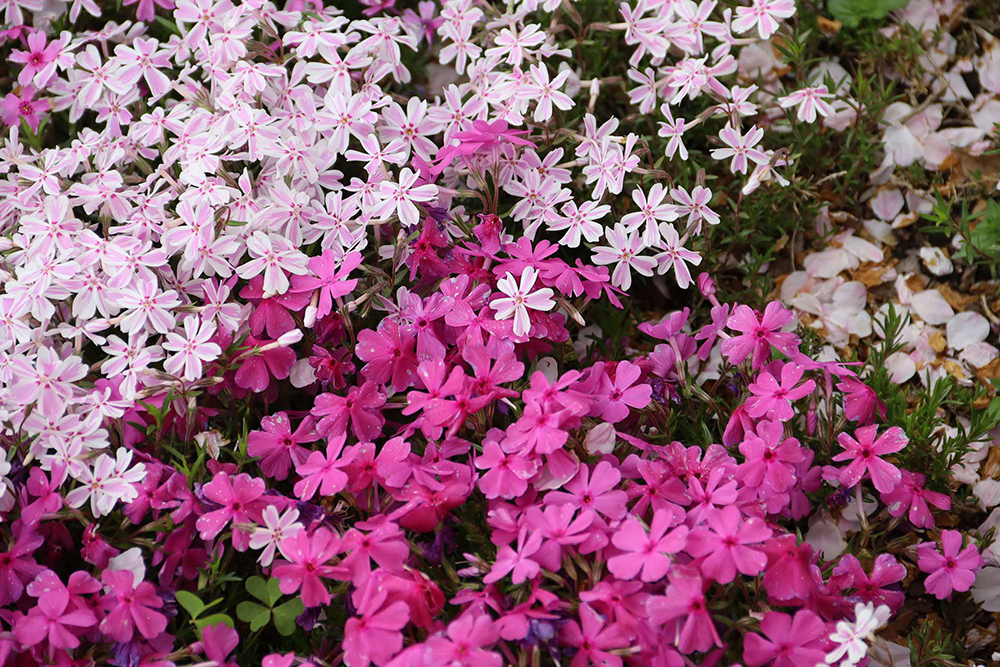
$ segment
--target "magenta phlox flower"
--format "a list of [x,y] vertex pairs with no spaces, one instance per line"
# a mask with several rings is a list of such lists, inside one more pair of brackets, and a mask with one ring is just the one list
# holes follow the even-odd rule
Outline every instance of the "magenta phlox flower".
[[383,586],[360,588],[358,592],[363,594],[361,601],[355,600],[359,616],[350,618],[345,624],[343,645],[344,655],[343,661],[347,667],[366,667],[373,663],[380,666],[385,665],[402,648],[403,636],[401,631],[410,620],[409,608],[404,601],[388,601],[388,592]]
[[647,601],[647,611],[650,623],[659,626],[669,625],[667,636],[672,638],[679,651],[686,654],[693,652],[707,652],[714,646],[723,646],[708,608],[705,596],[705,584],[695,568],[687,566],[672,568],[669,577],[669,583],[664,596],[657,595],[649,597]]
[[826,652],[825,644],[828,627],[816,613],[808,610],[801,610],[792,615],[775,612],[766,613],[760,623],[761,634],[749,633],[745,638],[743,658],[748,667],[758,667],[770,663],[774,667],[798,667],[825,663]]
[[875,487],[880,493],[890,493],[901,481],[901,471],[894,465],[886,461],[881,457],[903,450],[908,443],[908,438],[900,427],[891,427],[876,439],[878,428],[877,424],[858,428],[855,432],[856,439],[845,432],[838,435],[838,443],[846,450],[832,457],[833,461],[851,461],[850,465],[840,470],[840,483],[846,487],[851,487],[858,483],[866,474],[870,476]]
[[403,533],[397,524],[391,521],[384,521],[371,527],[367,532],[353,528],[344,534],[343,549],[348,555],[341,564],[350,571],[353,582],[359,586],[372,573],[371,564],[374,560],[378,567],[393,572],[401,572],[409,555],[409,549]]
[[960,592],[968,591],[975,582],[977,572],[981,567],[983,560],[974,544],[969,544],[963,549],[963,535],[957,530],[944,530],[941,534],[941,551],[934,542],[924,542],[918,546],[918,566],[921,571],[929,574],[924,583],[926,591],[939,599],[949,599],[953,591]]
[[309,304],[309,292],[300,285],[304,277],[294,276],[291,289],[283,294],[267,294],[263,287],[263,277],[259,275],[251,279],[248,285],[242,288],[239,294],[242,298],[250,300],[256,306],[249,319],[251,334],[259,337],[265,330],[268,337],[276,339],[297,327],[291,313],[298,313]]
[[881,554],[875,558],[870,575],[866,574],[857,558],[852,554],[844,554],[833,571],[833,577],[843,577],[842,587],[854,590],[853,596],[859,597],[863,602],[872,603],[876,606],[886,605],[897,612],[902,606],[905,596],[902,590],[894,590],[888,587],[901,583],[907,574],[907,569],[890,554]]
[[337,438],[346,434],[349,424],[353,433],[360,441],[367,442],[373,441],[380,433],[385,420],[380,411],[386,401],[386,397],[374,382],[369,381],[349,389],[346,396],[340,396],[330,393],[324,393],[317,396],[311,412],[316,417],[321,418],[317,425],[318,432],[326,438]]
[[280,542],[278,548],[284,560],[276,561],[272,576],[279,579],[281,592],[291,594],[301,589],[302,602],[307,608],[330,604],[330,595],[321,578],[346,578],[344,569],[329,565],[329,561],[342,551],[340,538],[333,532],[320,526],[311,536],[307,531],[302,530]]
[[925,477],[922,473],[912,473],[906,470],[901,470],[901,479],[892,491],[883,494],[882,499],[886,504],[890,514],[895,517],[900,517],[905,514],[910,523],[919,528],[929,529],[934,527],[935,521],[930,509],[930,505],[944,511],[950,510],[952,506],[951,499],[948,495],[928,490],[924,487]]
[[247,336],[240,350],[245,354],[250,354],[244,358],[235,374],[234,380],[237,386],[258,393],[263,392],[273,385],[273,380],[282,380],[288,378],[296,359],[295,352],[287,347],[280,346],[274,341]]
[[612,537],[612,544],[623,553],[608,559],[608,568],[618,579],[629,580],[638,576],[644,582],[658,581],[666,576],[672,561],[670,555],[680,552],[686,546],[689,529],[685,525],[676,526],[677,518],[670,510],[659,510],[654,512],[648,535],[642,524],[635,518],[626,518]]
[[762,546],[768,557],[768,563],[763,580],[764,586],[769,596],[777,600],[806,600],[818,587],[818,583],[822,581],[818,568],[814,565],[815,555],[811,546],[807,543],[798,544],[795,535],[785,535],[773,538]]
[[744,305],[737,305],[727,321],[728,328],[741,333],[722,342],[722,352],[731,363],[738,364],[748,357],[752,357],[753,368],[761,368],[769,359],[772,345],[788,356],[797,350],[799,339],[795,334],[781,332],[782,328],[794,319],[794,315],[777,301],[769,303],[760,317],[750,308]]
[[102,598],[102,605],[107,612],[100,624],[100,631],[119,642],[128,642],[133,638],[136,629],[145,639],[155,639],[163,633],[167,626],[167,618],[158,609],[162,608],[164,603],[156,593],[153,584],[145,581],[136,582],[136,576],[131,570],[121,570],[115,571],[105,570],[101,575],[101,581],[111,590]]
[[749,416],[755,418],[766,417],[783,422],[790,420],[795,414],[791,404],[809,394],[815,389],[815,382],[810,379],[796,386],[803,375],[805,369],[793,363],[785,363],[781,369],[780,383],[770,372],[765,370],[760,373],[755,381],[749,384],[748,388],[752,395],[746,401],[746,408]]
[[739,449],[746,459],[738,468],[738,476],[747,486],[756,488],[766,484],[770,490],[780,493],[786,491],[796,482],[794,465],[805,460],[805,451],[796,438],[785,438],[783,425],[776,421],[762,420],[757,426],[757,433],[747,433]]
[[619,520],[625,516],[627,497],[626,492],[616,487],[621,479],[621,473],[607,461],[601,461],[592,468],[585,464],[581,464],[578,473],[558,491],[549,492],[543,501],[547,504],[567,504],[581,510],[588,509],[595,511],[611,520]]
[[295,495],[301,500],[311,500],[318,490],[321,497],[327,498],[341,492],[347,485],[348,476],[342,469],[350,464],[354,457],[355,449],[351,447],[344,451],[344,444],[345,438],[341,436],[330,440],[326,447],[326,453],[320,452],[312,452],[306,461],[296,466],[294,471],[303,478],[295,483]]
[[308,415],[292,433],[290,420],[286,412],[279,412],[261,419],[261,430],[250,431],[247,438],[247,454],[252,457],[261,457],[259,464],[264,475],[279,481],[286,479],[292,466],[297,467],[306,461],[311,451],[302,445],[318,440],[322,436],[315,430],[316,420]]
[[489,573],[484,576],[483,581],[488,584],[494,583],[504,578],[507,574],[511,574],[513,583],[517,585],[537,576],[540,571],[540,564],[531,558],[541,547],[543,539],[540,531],[529,531],[527,527],[523,527],[519,531],[515,549],[509,545],[501,547],[497,554],[497,558]]
[[560,637],[568,645],[578,649],[570,663],[571,667],[585,667],[589,664],[608,667],[620,667],[624,664],[622,657],[609,651],[626,647],[630,643],[615,623],[609,623],[589,605],[585,604],[579,608],[579,623],[572,619],[560,629]]
[[771,537],[772,531],[763,520],[755,517],[744,518],[737,507],[730,505],[718,510],[713,510],[706,513],[707,528],[697,528],[692,531],[688,539],[686,551],[697,558],[703,558],[699,567],[704,576],[723,584],[731,583],[738,573],[752,577],[764,570],[768,559],[763,552],[749,545],[762,543]]
[[359,332],[356,353],[359,358],[367,364],[360,370],[363,376],[372,382],[379,384],[389,383],[397,391],[401,391],[414,384],[417,380],[416,372],[418,363],[416,352],[416,336],[393,319],[386,318],[380,323],[377,330],[365,329]]
[[435,636],[427,641],[428,654],[435,664],[442,665],[469,667],[500,667],[502,663],[502,655],[488,650],[499,638],[499,629],[487,614],[477,615],[467,612],[449,624],[443,636]]
[[228,627],[224,622],[204,627],[201,632],[202,638],[200,644],[203,652],[213,667],[238,667],[237,662],[229,660],[229,655],[239,646],[239,634],[235,629]]
[[838,390],[844,393],[844,411],[848,419],[858,422],[860,426],[866,426],[872,423],[876,414],[884,421],[886,417],[886,405],[878,397],[873,389],[854,377],[845,377],[837,386]]
[[44,570],[27,587],[27,593],[37,600],[36,605],[25,615],[16,620],[13,627],[14,635],[18,642],[27,647],[47,641],[50,648],[68,650],[76,648],[81,644],[78,634],[98,624],[97,618],[90,609],[72,602],[70,592],[55,573],[50,570]]
[[[266,504],[262,497],[265,490],[264,481],[244,473],[231,477],[225,472],[219,472],[202,489],[205,498],[221,507],[198,518],[197,525],[201,538],[207,540],[215,538],[230,521],[234,524],[260,523],[261,513]],[[236,550],[243,551],[248,547],[250,533],[233,525],[233,543]]]
[[651,402],[652,389],[649,384],[638,382],[642,373],[640,367],[627,361],[622,361],[615,366],[614,381],[605,373],[601,375],[601,384],[594,408],[602,419],[610,423],[616,423],[621,421],[629,415],[631,409],[643,409]]

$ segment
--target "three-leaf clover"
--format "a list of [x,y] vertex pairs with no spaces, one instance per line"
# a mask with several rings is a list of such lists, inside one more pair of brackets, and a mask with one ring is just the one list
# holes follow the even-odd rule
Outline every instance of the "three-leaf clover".
[[250,630],[256,632],[265,626],[272,618],[275,626],[280,634],[284,636],[290,636],[295,630],[295,620],[303,611],[305,607],[299,598],[295,598],[275,607],[277,602],[282,596],[278,579],[271,579],[267,581],[257,575],[249,578],[245,585],[248,592],[263,604],[252,601],[245,601],[238,604],[236,611],[239,619],[250,624]]

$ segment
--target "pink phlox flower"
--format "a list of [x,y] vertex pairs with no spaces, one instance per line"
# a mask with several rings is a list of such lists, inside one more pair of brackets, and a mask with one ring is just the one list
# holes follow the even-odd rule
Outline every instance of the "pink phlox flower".
[[704,483],[696,477],[691,477],[688,481],[687,494],[690,498],[692,505],[687,511],[688,516],[696,523],[700,523],[706,514],[718,508],[724,507],[736,502],[738,497],[737,486],[737,480],[733,478],[732,473],[724,467],[715,467],[709,473],[708,478]]
[[844,393],[844,411],[848,419],[858,422],[861,427],[871,424],[877,412],[883,421],[886,419],[886,404],[879,399],[874,390],[856,378],[846,377],[837,385],[837,389]]
[[789,18],[795,14],[795,0],[753,0],[751,6],[740,6],[736,8],[736,17],[732,25],[734,31],[738,33],[748,32],[756,26],[760,39],[767,39],[779,29],[779,20]]
[[55,74],[58,66],[63,69],[72,64],[72,57],[68,63],[62,53],[67,45],[67,40],[60,38],[47,43],[46,34],[40,30],[27,36],[26,42],[27,51],[13,50],[9,55],[9,61],[21,64],[22,68],[18,75],[17,82],[22,87],[31,84],[43,90]]
[[795,413],[792,407],[793,402],[810,394],[815,388],[815,383],[811,378],[800,385],[796,386],[803,375],[805,369],[793,363],[785,363],[781,370],[780,382],[768,371],[761,371],[755,381],[749,384],[748,388],[752,395],[746,399],[747,412],[750,417],[757,418],[765,417],[782,422],[790,420]]
[[690,308],[686,307],[681,310],[670,313],[659,322],[654,324],[650,322],[643,322],[638,325],[638,329],[645,334],[657,339],[667,341],[679,334],[688,321],[690,313]]
[[475,458],[476,469],[487,471],[478,479],[478,487],[488,499],[500,498],[511,499],[523,495],[527,490],[528,482],[538,471],[540,462],[520,453],[505,453],[496,440],[486,439],[483,443],[483,453]]
[[730,304],[722,304],[711,308],[711,323],[702,327],[694,336],[695,340],[704,341],[699,348],[697,353],[698,359],[703,362],[708,360],[719,336],[724,330],[729,316],[730,308]]
[[584,604],[579,607],[579,623],[575,620],[571,620],[560,629],[560,637],[564,643],[578,649],[570,663],[571,667],[585,667],[589,664],[607,667],[620,667],[624,664],[622,657],[610,651],[628,646],[629,642],[615,623],[609,623],[589,605]]
[[667,635],[682,653],[707,652],[714,646],[723,646],[708,608],[704,593],[706,586],[696,570],[688,566],[679,566],[671,569],[665,596],[652,596],[648,598],[646,606],[649,622],[657,626],[667,625]]
[[417,379],[416,373],[418,362],[415,349],[416,345],[416,337],[396,321],[386,317],[379,325],[377,330],[365,329],[359,332],[355,352],[360,359],[366,363],[361,372],[364,377],[377,384],[390,383],[395,391],[401,391],[414,384]]
[[901,609],[905,596],[902,590],[893,590],[888,587],[901,583],[907,574],[907,569],[890,554],[882,554],[876,557],[870,575],[866,574],[857,558],[851,554],[844,554],[833,571],[833,577],[844,577],[843,588],[855,590],[851,597],[859,597],[862,602],[872,602],[876,607],[885,604],[895,611]]
[[438,151],[435,161],[434,172],[439,173],[457,157],[473,155],[479,153],[494,153],[502,144],[537,147],[534,143],[522,137],[528,131],[511,129],[505,120],[497,120],[491,123],[484,120],[473,120],[471,129],[455,132],[453,136],[459,142],[457,145],[447,146]]
[[284,560],[277,561],[273,571],[273,576],[279,579],[280,589],[284,594],[292,594],[301,589],[302,602],[307,608],[330,605],[330,595],[321,578],[329,578],[346,579],[346,572],[341,568],[327,564],[333,557],[342,551],[340,538],[333,532],[320,526],[311,536],[306,530],[301,530],[281,541],[277,547]]
[[768,162],[768,156],[757,147],[764,135],[764,130],[755,126],[751,128],[748,134],[744,135],[740,127],[734,127],[728,124],[719,134],[719,138],[726,144],[726,148],[711,150],[712,159],[722,160],[731,157],[730,169],[732,173],[746,174],[750,163],[760,164]]
[[883,495],[882,500],[886,503],[889,513],[895,517],[900,517],[906,514],[909,522],[918,528],[929,529],[934,527],[935,523],[934,518],[930,510],[929,505],[944,511],[950,510],[952,506],[951,499],[948,495],[924,489],[925,477],[922,473],[912,473],[906,470],[901,470],[901,477],[900,481],[893,490]]
[[617,423],[628,417],[631,409],[641,410],[651,403],[652,387],[648,384],[639,381],[642,373],[640,367],[627,361],[621,361],[614,368],[614,381],[605,373],[601,375],[601,385],[594,404],[593,412],[597,412],[601,419],[610,423]]
[[579,512],[568,505],[553,505],[545,507],[534,506],[527,512],[527,524],[530,529],[540,531],[544,539],[541,549],[533,558],[549,571],[558,571],[562,566],[563,553],[566,549],[579,545],[589,539],[592,525],[597,517],[593,511],[587,510]]
[[544,499],[545,504],[568,504],[580,510],[591,509],[611,520],[620,520],[625,516],[626,510],[627,495],[625,491],[615,488],[621,479],[621,473],[607,461],[601,461],[592,468],[585,464],[581,464],[578,473],[558,491],[549,492]]
[[345,488],[348,482],[348,476],[342,469],[350,464],[356,452],[353,447],[344,451],[346,435],[342,434],[329,439],[325,452],[313,451],[304,462],[296,466],[296,473],[302,478],[294,486],[294,494],[301,500],[306,501],[311,500],[318,490],[322,498],[334,496]]
[[580,592],[580,599],[608,618],[612,618],[622,632],[630,641],[635,639],[639,630],[640,622],[644,623],[646,616],[646,601],[650,595],[643,592],[644,584],[639,581],[619,581],[612,578],[598,582],[592,589]]
[[701,264],[702,256],[698,253],[684,247],[684,241],[679,235],[674,225],[665,222],[659,224],[660,238],[655,246],[663,249],[654,258],[658,266],[657,272],[661,275],[665,274],[672,268],[674,272],[676,284],[682,289],[686,289],[693,282],[688,265],[697,266]]
[[387,602],[388,591],[382,586],[359,589],[362,599],[356,593],[354,601],[360,616],[348,619],[345,625],[343,642],[344,662],[347,667],[366,667],[373,663],[380,666],[385,665],[402,647],[403,637],[402,630],[410,620],[409,608],[404,601]]
[[418,295],[410,293],[405,298],[399,314],[400,318],[417,337],[417,349],[418,358],[444,358],[447,349],[443,341],[443,319],[453,304],[451,298],[437,292],[426,299],[421,299]]
[[513,345],[505,341],[490,350],[484,346],[469,345],[462,349],[462,358],[473,368],[474,378],[470,383],[470,387],[476,394],[493,398],[510,398],[518,396],[518,392],[500,387],[499,385],[513,382],[520,379],[524,372],[524,364],[518,361],[513,352]]
[[779,601],[790,600],[806,600],[816,591],[822,579],[818,569],[814,564],[815,555],[811,546],[804,542],[798,546],[795,535],[776,536],[762,546],[768,557],[768,564],[763,580],[764,586],[769,596]]
[[499,629],[488,615],[477,615],[467,612],[448,625],[444,635],[430,638],[427,642],[428,655],[434,664],[451,667],[500,667],[503,661],[500,654],[487,650],[499,640]]
[[10,92],[0,101],[0,118],[9,127],[18,127],[23,119],[33,131],[37,131],[42,119],[42,114],[52,106],[47,99],[35,99],[36,89],[31,85],[27,85],[20,88],[20,93]]
[[721,217],[709,207],[713,197],[711,189],[697,184],[689,193],[682,186],[670,190],[671,197],[677,204],[677,210],[678,216],[687,216],[688,227],[695,233],[700,233],[703,221],[711,225],[718,225],[721,221]]
[[724,585],[735,579],[737,573],[752,577],[758,575],[766,567],[767,557],[763,552],[747,545],[758,544],[770,538],[772,533],[763,520],[754,517],[744,518],[737,507],[730,505],[718,510],[707,511],[705,518],[709,528],[696,528],[690,533],[686,551],[697,558],[704,558],[699,564],[702,574]]
[[758,316],[752,309],[744,305],[737,305],[727,322],[727,327],[741,333],[722,342],[722,352],[731,363],[738,364],[752,354],[752,364],[754,368],[761,368],[770,358],[770,349],[772,345],[788,356],[797,351],[799,340],[794,333],[781,333],[780,329],[794,320],[794,314],[776,301],[768,303],[762,318]]
[[567,410],[546,410],[536,404],[528,404],[518,421],[508,427],[505,438],[500,442],[502,450],[509,453],[520,453],[526,456],[536,454],[549,455],[559,450],[567,441],[570,433],[562,427],[564,420],[571,416]]
[[306,461],[311,451],[302,445],[316,441],[321,437],[315,429],[316,421],[311,415],[302,420],[293,433],[290,420],[286,412],[279,412],[274,415],[264,417],[261,421],[261,430],[250,431],[247,438],[247,454],[252,457],[261,457],[259,464],[264,475],[279,481],[286,479],[290,469],[293,465],[297,467]]
[[[632,513],[638,516],[644,515],[647,508],[652,507],[653,511],[665,510],[679,516],[683,511],[680,506],[689,505],[693,498],[688,492],[683,482],[675,475],[673,471],[660,460],[638,459],[635,463],[635,469],[645,484],[634,482],[628,486],[627,491],[630,499],[639,499],[632,508]],[[731,474],[724,468],[716,468],[722,474]],[[628,459],[624,465],[629,465]]]
[[482,247],[483,251],[489,255],[496,255],[501,249],[503,245],[504,229],[502,220],[496,214],[479,214],[480,222],[473,227],[473,232]]
[[497,558],[490,571],[483,578],[484,583],[490,584],[502,580],[507,574],[511,574],[513,583],[518,585],[530,579],[534,579],[540,572],[540,564],[531,558],[541,547],[543,539],[540,531],[531,531],[526,527],[522,527],[518,533],[516,549],[508,545],[501,547],[497,554]]
[[17,619],[13,624],[14,637],[25,647],[33,646],[47,640],[49,648],[68,650],[78,647],[81,643],[76,633],[82,633],[84,629],[97,625],[97,619],[91,610],[71,602],[70,592],[55,573],[50,570],[44,570],[27,587],[28,594],[37,599],[36,606],[31,609],[28,614]]
[[239,349],[243,354],[250,354],[243,359],[239,368],[235,373],[234,380],[237,386],[258,393],[263,392],[272,386],[272,380],[282,380],[288,378],[292,367],[296,360],[296,354],[292,349],[278,345],[265,350],[259,350],[266,346],[270,346],[274,341],[247,336]]
[[805,452],[797,438],[785,438],[782,423],[775,421],[762,420],[757,426],[757,433],[747,433],[739,448],[746,460],[739,466],[738,475],[747,486],[754,488],[760,487],[765,484],[774,492],[783,493],[795,483],[795,464],[802,462],[805,458]]
[[927,542],[918,545],[918,566],[921,571],[929,574],[924,583],[926,590],[940,600],[950,598],[953,591],[962,592],[968,591],[975,582],[976,573],[981,567],[983,560],[974,544],[969,544],[962,550],[963,536],[958,530],[944,530],[941,534],[941,551],[939,552],[935,543]]
[[236,525],[259,523],[262,511],[266,504],[262,497],[265,490],[264,481],[244,473],[231,477],[226,472],[220,472],[201,489],[205,498],[222,507],[198,517],[197,526],[201,538],[207,540],[215,538],[228,523],[233,522],[233,546],[240,551],[245,551],[248,545],[250,533]]
[[224,622],[204,627],[201,632],[202,638],[200,644],[201,648],[209,662],[206,664],[212,667],[238,667],[237,662],[229,660],[229,656],[239,644],[239,634],[235,629],[228,627]]
[[612,537],[612,544],[623,553],[608,559],[608,568],[617,578],[625,580],[633,579],[638,575],[643,582],[660,581],[669,571],[672,561],[670,555],[680,552],[686,545],[689,529],[685,525],[676,526],[678,518],[674,513],[668,510],[659,510],[654,512],[648,535],[640,520],[631,517],[624,520]]
[[173,332],[167,333],[165,341],[162,345],[163,349],[174,353],[164,361],[164,370],[191,382],[202,378],[204,364],[216,360],[222,353],[221,346],[211,341],[216,331],[216,325],[210,320],[202,320],[196,315],[187,315],[183,321],[184,335]]
[[136,17],[139,21],[152,22],[155,17],[155,7],[158,6],[163,9],[168,10],[173,10],[175,5],[173,0],[123,0],[123,5],[127,6],[138,3],[136,11]]
[[825,644],[828,631],[827,624],[814,612],[807,610],[801,610],[792,615],[775,612],[766,613],[760,623],[760,630],[764,636],[754,633],[747,634],[744,641],[743,659],[748,667],[761,667],[770,662],[773,667],[800,667],[804,665],[824,664],[826,655]]
[[275,339],[297,327],[291,313],[299,312],[309,304],[309,291],[301,285],[305,277],[294,276],[291,289],[283,294],[266,294],[263,287],[263,277],[259,275],[251,279],[249,283],[240,290],[239,296],[252,302],[256,306],[249,319],[250,330],[253,336],[259,336],[265,331],[270,338]]
[[793,92],[779,100],[779,104],[783,109],[798,106],[797,119],[801,122],[811,123],[815,121],[818,115],[824,117],[830,116],[834,111],[826,99],[833,96],[824,85],[814,87],[806,87]]
[[832,457],[833,461],[851,461],[850,465],[840,470],[840,483],[846,487],[854,487],[866,474],[870,475],[875,488],[882,493],[890,493],[901,481],[901,471],[894,465],[880,457],[902,450],[908,443],[908,438],[900,427],[891,427],[876,439],[878,425],[873,425],[858,428],[855,432],[856,440],[847,433],[839,433],[837,442],[846,450]]
[[373,561],[380,567],[392,572],[402,572],[410,552],[404,535],[397,524],[391,521],[385,521],[366,532],[353,528],[345,532],[343,540],[343,549],[348,555],[341,564],[351,572],[351,577],[356,586],[360,586],[371,573],[371,562]]
[[163,607],[163,602],[156,592],[153,584],[145,581],[136,582],[136,575],[130,570],[110,571],[106,570],[101,573],[101,581],[111,590],[103,596],[103,606],[108,613],[99,624],[101,632],[119,642],[128,642],[133,638],[136,629],[145,639],[155,639],[163,633],[167,626],[167,618],[157,610]]
[[315,417],[321,417],[317,427],[318,432],[326,438],[335,438],[345,435],[349,424],[353,433],[360,441],[367,442],[373,441],[381,432],[385,420],[380,411],[386,401],[386,397],[374,382],[369,381],[349,389],[346,397],[328,393],[319,394],[316,399],[311,412]]

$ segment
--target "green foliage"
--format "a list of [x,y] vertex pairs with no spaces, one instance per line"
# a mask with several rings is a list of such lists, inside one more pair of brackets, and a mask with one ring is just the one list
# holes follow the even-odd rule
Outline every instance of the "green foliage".
[[237,615],[240,620],[249,623],[251,631],[256,632],[266,626],[272,619],[275,627],[282,636],[289,636],[294,633],[296,627],[295,620],[306,608],[298,597],[279,605],[275,605],[282,596],[278,579],[271,579],[266,581],[259,576],[249,577],[245,585],[247,591],[262,604],[252,601],[242,601],[236,608]]
[[881,19],[887,16],[890,11],[903,8],[907,5],[908,0],[828,0],[828,9],[834,17],[848,27],[857,27],[865,19]]
[[989,200],[985,209],[976,213],[970,212],[967,201],[962,201],[957,216],[953,211],[953,205],[938,194],[932,211],[922,216],[934,224],[920,228],[922,234],[960,236],[964,241],[956,256],[973,265],[980,265],[989,269],[993,278],[998,276],[997,270],[1000,263],[1000,203],[994,200]]
[[178,603],[190,616],[200,638],[201,632],[205,627],[212,626],[222,623],[231,628],[235,625],[231,617],[222,613],[215,613],[205,616],[201,614],[222,603],[222,598],[207,604],[203,603],[196,595],[187,591],[178,591],[175,596]]

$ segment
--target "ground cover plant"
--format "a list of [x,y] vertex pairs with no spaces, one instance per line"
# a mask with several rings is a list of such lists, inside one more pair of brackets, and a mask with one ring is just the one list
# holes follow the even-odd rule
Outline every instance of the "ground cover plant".
[[0,502],[0,665],[266,667],[733,666],[978,666],[1000,662],[1000,431],[998,134],[1000,106],[1000,22],[988,0],[725,0],[511,0],[372,0],[344,3],[207,0],[3,0],[0,40]]

